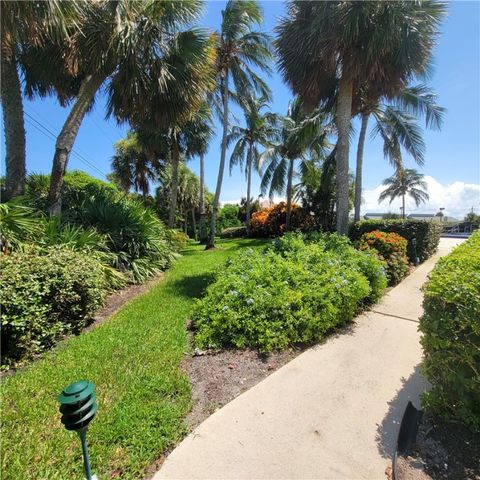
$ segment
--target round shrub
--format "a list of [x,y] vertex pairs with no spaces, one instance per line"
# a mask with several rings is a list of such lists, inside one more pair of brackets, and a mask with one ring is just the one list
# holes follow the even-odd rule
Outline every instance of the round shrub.
[[[277,204],[259,211],[252,214],[251,223],[251,228],[250,235],[256,237],[274,237],[282,235],[285,231],[286,215],[286,202],[281,202]],[[290,226],[291,230],[297,230],[308,231],[313,229],[315,225],[314,218],[297,205],[293,204],[291,213]]]
[[8,364],[32,355],[52,346],[55,341],[60,335],[79,332],[89,321],[94,311],[102,305],[107,289],[105,274],[99,261],[92,256],[63,247],[56,246],[43,249],[30,248],[25,251],[0,256],[0,292],[2,300],[1,318],[2,332],[2,364]]
[[449,255],[440,259],[423,288],[424,292],[424,314],[421,319],[419,328],[423,334],[421,342],[424,350],[423,372],[432,385],[432,389],[423,396],[425,406],[446,419],[462,422],[474,430],[480,431],[480,232],[477,232],[465,243],[458,247]]
[[379,231],[372,231],[362,235],[356,246],[361,250],[367,250],[371,249],[379,255],[379,258],[386,262],[389,281],[389,285],[397,285],[408,273],[409,268],[408,261],[406,254],[407,250],[407,240],[396,233],[391,233]]
[[[193,317],[197,344],[201,347],[234,347],[239,348],[254,347],[263,352],[280,349],[292,344],[313,342],[322,339],[329,331],[351,319],[362,303],[367,301],[372,294],[372,287],[362,269],[372,269],[372,277],[382,278],[385,286],[385,279],[381,262],[365,253],[356,251],[350,246],[352,257],[345,261],[337,252],[326,250],[322,241],[305,243],[301,235],[289,234],[276,241],[273,246],[262,253],[248,249],[226,263],[217,274],[215,282],[208,287],[206,296],[198,302]],[[377,296],[381,289],[381,279],[375,286]],[[365,262],[352,260],[355,256]],[[376,266],[376,275],[373,270]]]

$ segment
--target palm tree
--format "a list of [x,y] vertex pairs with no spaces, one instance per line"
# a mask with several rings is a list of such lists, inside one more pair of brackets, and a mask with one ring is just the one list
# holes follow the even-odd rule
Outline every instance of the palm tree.
[[0,8],[1,30],[0,59],[1,81],[0,79],[2,109],[4,122],[6,150],[5,195],[7,200],[23,193],[26,179],[25,144],[25,133],[22,94],[22,86],[19,75],[19,70],[23,70],[24,65],[19,60],[22,54],[22,46],[26,43],[37,46],[42,46],[48,39],[63,29],[69,18],[73,20],[76,9],[74,2],[63,2],[56,0],[48,0],[40,2],[16,1],[2,1]]
[[282,20],[277,28],[277,49],[280,59],[280,68],[286,81],[307,105],[316,107],[322,102],[330,102],[336,97],[335,117],[338,132],[336,158],[337,232],[346,235],[348,228],[349,158],[349,136],[352,113],[356,113],[353,102],[361,85],[368,85],[369,97],[393,96],[408,84],[412,78],[426,74],[439,25],[445,14],[446,3],[428,0],[420,2],[401,0],[394,2],[371,2],[337,1],[322,2],[295,0],[289,3],[288,16]]
[[[186,0],[181,2],[166,0],[161,2],[141,1],[112,2],[105,0],[82,3],[82,13],[77,30],[72,34],[68,42],[49,45],[50,50],[30,51],[30,59],[37,53],[39,58],[47,52],[51,58],[62,58],[66,67],[79,84],[71,111],[57,139],[49,194],[50,214],[58,214],[61,210],[61,190],[69,156],[83,118],[92,106],[96,94],[103,85],[107,94],[107,114],[112,115],[119,121],[131,121],[135,125],[147,109],[151,115],[149,120],[163,126],[188,119],[190,112],[199,107],[201,90],[203,96],[213,77],[206,71],[213,68],[214,54],[212,40],[206,31],[198,29],[180,31],[180,28],[197,18],[201,7],[201,0]],[[47,78],[29,79],[30,91],[36,93],[51,92]]]
[[229,0],[225,8],[222,12],[222,20],[221,29],[218,33],[217,62],[218,87],[213,98],[221,117],[223,130],[222,137],[219,169],[212,211],[210,233],[206,248],[214,248],[216,222],[225,166],[229,120],[230,83],[233,84],[235,97],[241,98],[252,90],[268,98],[269,90],[267,86],[251,67],[256,67],[263,71],[269,71],[268,64],[272,57],[269,37],[264,33],[252,30],[253,25],[262,23],[262,16],[260,8],[255,0]]
[[139,143],[136,132],[130,131],[125,139],[120,140],[115,144],[116,152],[112,159],[112,163],[113,177],[120,187],[127,193],[133,187],[137,192],[141,192],[144,198],[148,196],[150,190],[149,186],[149,182],[157,179],[160,167],[160,163],[156,157],[149,156]]
[[402,89],[396,97],[387,103],[378,103],[366,102],[361,111],[361,128],[358,141],[355,182],[355,207],[354,222],[360,221],[360,215],[362,184],[363,153],[367,128],[370,115],[373,115],[376,122],[372,137],[380,134],[384,143],[384,153],[387,159],[395,166],[399,166],[398,150],[401,144],[410,153],[417,164],[422,166],[424,162],[424,152],[425,148],[420,129],[417,124],[414,116],[425,115],[426,128],[440,129],[445,109],[436,104],[436,95],[424,84]]
[[293,196],[293,182],[295,161],[300,160],[305,161],[308,150],[317,150],[319,154],[323,154],[328,145],[326,141],[326,137],[329,131],[325,123],[325,116],[317,111],[310,115],[305,114],[300,98],[295,98],[289,105],[287,115],[279,118],[277,129],[277,138],[274,144],[268,147],[262,155],[261,160],[263,174],[261,184],[261,192],[265,195],[268,189],[270,198],[276,193],[287,195],[286,229],[289,230]]
[[383,202],[385,199],[390,198],[390,205],[394,199],[398,197],[402,197],[402,217],[405,218],[405,197],[407,194],[414,199],[417,207],[422,203],[428,201],[429,197],[428,193],[424,190],[427,190],[427,185],[423,178],[425,176],[414,169],[405,169],[401,167],[396,170],[395,175],[384,180],[383,185],[388,187],[379,195],[379,202]]
[[230,160],[230,173],[235,165],[239,165],[242,170],[245,162],[245,173],[247,181],[246,212],[246,219],[245,221],[247,233],[248,235],[250,231],[251,195],[251,187],[252,169],[260,170],[260,154],[258,147],[267,148],[274,139],[276,133],[275,124],[276,120],[274,115],[270,113],[261,113],[262,109],[268,106],[267,100],[263,97],[258,99],[249,96],[242,102],[245,118],[246,127],[233,126],[230,133],[227,138],[227,145],[236,142]]

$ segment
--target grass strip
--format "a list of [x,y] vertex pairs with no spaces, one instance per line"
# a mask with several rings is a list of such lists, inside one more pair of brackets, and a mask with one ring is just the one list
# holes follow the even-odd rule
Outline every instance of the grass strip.
[[233,253],[244,246],[259,247],[266,242],[261,240],[242,239],[220,241],[218,250],[204,251],[202,246],[189,246],[183,255],[150,291],[134,299],[108,320],[91,331],[60,343],[58,347],[16,374],[5,379],[2,386],[2,476],[3,480],[34,479],[60,480],[83,478],[81,451],[77,435],[66,431],[61,424],[56,397],[63,387],[75,380],[86,379],[95,384],[99,408],[97,416],[89,428],[88,438],[93,471],[103,479],[109,478],[134,479],[142,478],[147,467],[169,447],[179,441],[186,432],[184,418],[191,407],[191,392],[188,378],[180,367],[181,358],[188,349],[185,324],[196,298],[200,296],[211,279],[214,269]]

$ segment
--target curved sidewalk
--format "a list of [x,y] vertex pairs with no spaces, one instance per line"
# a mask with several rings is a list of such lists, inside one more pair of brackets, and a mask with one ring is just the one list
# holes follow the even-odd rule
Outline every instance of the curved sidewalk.
[[442,238],[438,253],[419,267],[397,287],[391,290],[373,310],[359,316],[347,333],[340,334],[305,352],[215,413],[195,429],[168,457],[153,479],[385,479],[384,469],[390,464],[402,415],[409,399],[418,406],[420,393],[426,388],[426,383],[419,373],[422,352],[419,344],[418,319],[422,312],[422,295],[419,289],[440,256],[446,254],[462,240]]

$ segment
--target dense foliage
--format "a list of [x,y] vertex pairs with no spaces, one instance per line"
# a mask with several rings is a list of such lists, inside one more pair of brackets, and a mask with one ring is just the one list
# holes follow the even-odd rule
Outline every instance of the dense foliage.
[[108,287],[107,279],[98,260],[92,255],[74,251],[67,247],[54,246],[41,249],[32,247],[25,251],[6,255],[0,255],[0,289],[2,300],[1,320],[2,332],[2,364],[7,364],[39,352],[51,346],[61,335],[78,332],[90,319],[92,314],[102,303]]
[[[283,234],[286,228],[286,224],[287,206],[285,202],[281,202],[270,207],[266,208],[254,213],[251,220],[251,236],[256,237],[276,237]],[[300,207],[296,205],[292,205],[292,209],[290,223],[290,229],[295,230],[308,231],[313,229],[315,225],[314,219],[310,214]]]
[[407,248],[407,255],[410,263],[416,263],[416,258],[420,262],[424,261],[434,254],[438,247],[442,230],[442,225],[438,222],[432,222],[412,220],[385,220],[367,220],[356,223],[351,226],[349,235],[352,241],[357,241],[365,233],[377,230],[396,233],[407,239],[408,243]]
[[396,233],[392,233],[377,231],[372,231],[362,235],[357,245],[360,250],[365,250],[372,249],[378,254],[379,258],[386,262],[388,271],[389,284],[393,286],[399,283],[408,273],[409,266],[406,254],[407,246],[407,240]]
[[287,234],[262,253],[248,249],[219,269],[215,282],[208,287],[206,296],[199,302],[193,316],[193,320],[196,330],[196,342],[201,347],[254,347],[264,352],[285,347],[291,344],[319,341],[331,330],[352,318],[361,304],[375,301],[380,297],[386,285],[386,277],[383,263],[368,253],[356,250],[344,239],[334,236],[316,236],[307,242],[300,234]]
[[220,210],[218,215],[217,224],[217,228],[219,232],[227,228],[238,227],[242,225],[242,223],[239,218],[240,210],[240,206],[235,204],[225,204]]
[[458,247],[449,255],[439,260],[424,288],[424,314],[420,322],[420,329],[423,333],[422,342],[425,355],[423,371],[433,387],[423,398],[425,405],[437,413],[449,419],[462,422],[474,429],[480,431],[480,255],[480,232],[476,232],[465,244]]

